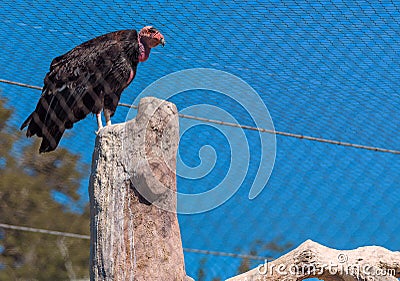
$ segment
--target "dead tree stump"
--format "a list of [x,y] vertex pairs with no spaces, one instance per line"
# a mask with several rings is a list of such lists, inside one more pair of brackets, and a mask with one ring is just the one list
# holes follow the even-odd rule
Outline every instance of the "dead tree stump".
[[176,212],[176,178],[175,174],[176,162],[176,155],[179,139],[179,130],[177,110],[174,104],[154,98],[143,98],[140,102],[136,118],[125,123],[105,127],[98,135],[92,161],[92,170],[89,187],[91,219],[90,280],[133,280],[137,281],[160,280],[185,280],[184,259],[178,222]]

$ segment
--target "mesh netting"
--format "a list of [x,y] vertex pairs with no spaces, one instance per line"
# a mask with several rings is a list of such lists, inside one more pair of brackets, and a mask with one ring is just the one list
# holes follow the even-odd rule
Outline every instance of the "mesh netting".
[[[211,68],[227,72],[241,78],[255,90],[267,107],[277,131],[400,151],[399,117],[400,101],[399,91],[400,43],[399,28],[400,6],[390,1],[252,1],[248,2],[236,1],[221,2],[212,0],[192,3],[178,3],[167,1],[115,1],[111,2],[81,1],[28,1],[6,2],[0,3],[0,78],[40,86],[53,58],[98,35],[121,29],[138,29],[152,24],[162,32],[167,46],[154,48],[147,62],[140,64],[134,81],[122,94],[121,103],[133,104],[136,96],[152,83],[170,73],[191,68]],[[247,171],[238,191],[224,204],[208,212],[179,216],[188,275],[201,279],[226,278],[237,273],[244,257],[226,257],[223,253],[255,255],[261,257],[277,257],[309,238],[331,247],[349,249],[364,245],[380,245],[392,250],[400,248],[399,200],[400,192],[398,187],[400,163],[398,154],[332,144],[281,135],[276,135],[276,159],[270,179],[261,193],[251,201],[248,195],[254,180],[263,157],[268,157],[260,147],[260,132],[244,130],[250,154]],[[183,163],[194,168],[213,155],[201,158],[201,148],[208,144],[214,148],[216,161],[211,172],[197,179],[178,177],[178,189],[184,192],[200,192],[213,187],[223,180],[230,167],[229,139],[216,128],[203,123],[183,133],[179,150]],[[193,105],[212,105],[230,113],[239,124],[257,126],[252,114],[263,116],[264,112],[256,112],[215,91],[190,90],[175,95],[171,99],[181,112]],[[80,155],[82,163],[90,165],[97,125],[95,116],[90,116],[79,122],[61,139],[60,146]],[[1,97],[8,99],[6,105],[15,109],[8,125],[18,128],[34,108],[41,91],[0,83]],[[113,119],[114,123],[125,122],[129,108],[119,106]],[[203,117],[214,116],[211,108],[200,107],[195,115]],[[82,203],[87,201],[88,173],[81,186]],[[16,158],[23,157],[18,147],[13,147]],[[57,200],[68,203],[68,198],[55,195]],[[262,260],[250,259],[251,266],[257,265]],[[273,240],[281,249],[266,245]],[[205,250],[200,254],[192,249]],[[181,120],[182,124],[195,121]]]

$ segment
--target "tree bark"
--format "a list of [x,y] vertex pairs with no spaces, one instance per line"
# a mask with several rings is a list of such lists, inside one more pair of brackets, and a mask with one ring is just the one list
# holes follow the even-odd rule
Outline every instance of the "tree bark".
[[185,274],[183,253],[178,222],[176,212],[176,178],[175,174],[176,164],[176,155],[179,139],[179,130],[177,110],[174,104],[154,98],[143,98],[140,102],[136,118],[125,123],[105,127],[98,134],[92,161],[92,170],[89,187],[91,220],[90,280],[133,280],[137,281],[160,280],[186,280]]
[[361,280],[376,281],[396,281],[400,276],[400,252],[392,252],[382,247],[374,246],[367,246],[352,250],[337,250],[326,247],[310,240],[309,239],[297,248],[283,256],[273,261],[265,263],[252,270],[229,279],[226,281],[299,281],[313,277],[327,281],[357,281]]

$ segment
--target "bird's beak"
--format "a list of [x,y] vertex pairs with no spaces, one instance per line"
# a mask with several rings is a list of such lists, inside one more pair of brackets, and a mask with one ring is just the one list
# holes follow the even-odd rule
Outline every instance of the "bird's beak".
[[163,38],[161,38],[160,43],[164,48],[165,43],[165,39]]

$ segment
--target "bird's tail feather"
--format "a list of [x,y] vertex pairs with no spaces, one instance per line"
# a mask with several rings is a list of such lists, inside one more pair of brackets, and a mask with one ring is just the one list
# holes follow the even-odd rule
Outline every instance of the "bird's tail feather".
[[45,128],[42,132],[42,139],[43,137],[39,151],[40,153],[49,152],[55,150],[59,143],[61,139],[61,138],[65,131],[65,127],[63,126],[57,126],[54,122],[51,127],[49,127]]
[[27,125],[28,127],[28,125],[32,118],[32,114],[34,113],[30,114],[27,118],[23,123],[20,128],[20,130],[23,130]]
[[[40,101],[37,107],[29,116],[20,127],[21,130],[28,126],[26,136],[29,137],[36,135],[43,138],[41,144],[39,151],[40,153],[52,151],[57,147],[64,132],[66,128],[66,122],[65,117],[61,111],[55,112],[52,109],[50,114],[47,114],[46,113],[46,109]],[[45,120],[39,116],[44,116],[45,113],[48,118]]]

